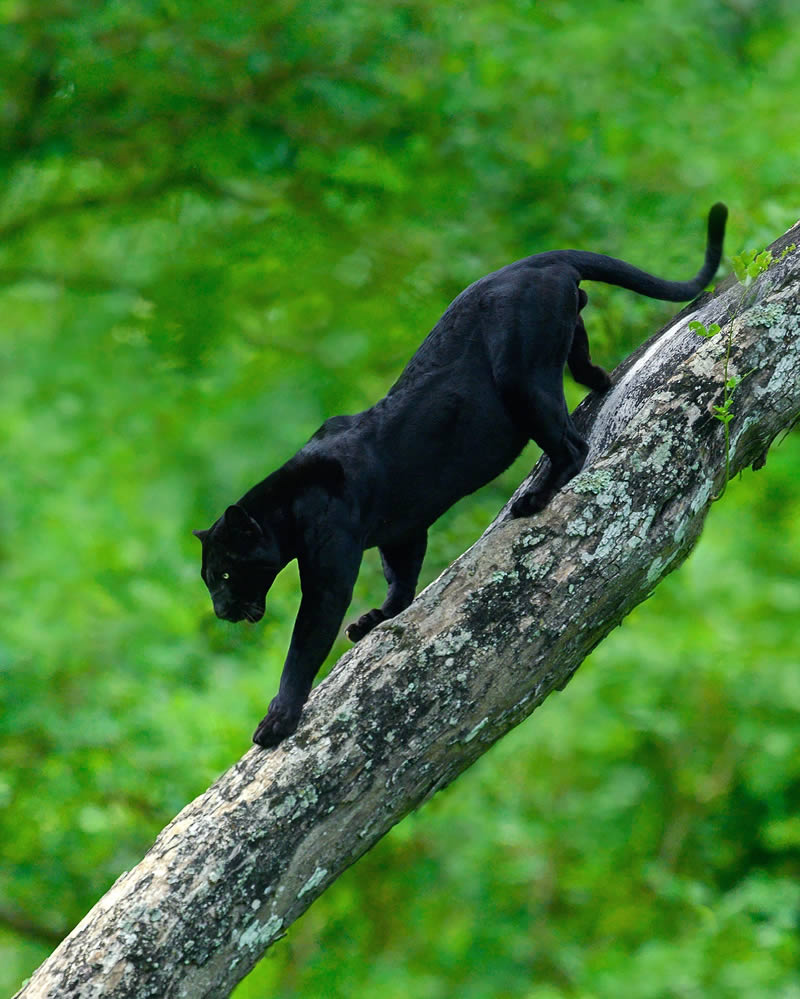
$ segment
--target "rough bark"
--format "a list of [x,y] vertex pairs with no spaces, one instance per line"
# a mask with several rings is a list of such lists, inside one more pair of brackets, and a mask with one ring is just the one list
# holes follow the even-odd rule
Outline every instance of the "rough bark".
[[[800,250],[777,262],[746,291],[731,281],[675,319],[617,370],[613,391],[580,407],[576,418],[591,434],[590,462],[541,515],[513,522],[504,511],[478,542],[428,587],[402,616],[380,627],[344,656],[311,697],[297,734],[272,751],[253,749],[168,825],[138,867],[122,876],[17,995],[27,997],[193,997],[225,997],[268,948],[332,881],[400,819],[453,779],[571,677],[587,654],[687,556],[700,535],[708,507],[725,486],[725,436],[711,406],[721,403],[728,334],[732,334],[728,375],[746,375],[734,395],[729,474],[762,463],[770,442],[800,414],[800,257]],[[723,326],[719,336],[706,341],[687,329],[690,318]],[[775,245],[775,254],[800,235],[800,223]]]

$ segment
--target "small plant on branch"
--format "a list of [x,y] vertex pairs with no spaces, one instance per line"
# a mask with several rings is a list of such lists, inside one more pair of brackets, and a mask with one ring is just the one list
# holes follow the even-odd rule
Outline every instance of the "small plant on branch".
[[[725,477],[722,490],[712,498],[717,501],[724,495],[729,477],[730,469],[730,424],[734,417],[733,406],[733,397],[736,390],[743,380],[751,374],[752,370],[742,375],[729,375],[729,368],[734,322],[744,306],[745,295],[743,293],[728,326],[728,334],[723,373],[723,396],[721,404],[712,405],[713,416],[723,425],[725,448]],[[782,260],[797,248],[794,243],[784,248],[779,258],[774,258],[771,250],[767,249],[760,251],[744,251],[732,258],[733,269],[738,281],[746,290],[758,276],[767,270],[774,262]],[[712,323],[707,327],[699,320],[691,320],[688,328],[705,339],[710,339],[722,332],[719,323]]]

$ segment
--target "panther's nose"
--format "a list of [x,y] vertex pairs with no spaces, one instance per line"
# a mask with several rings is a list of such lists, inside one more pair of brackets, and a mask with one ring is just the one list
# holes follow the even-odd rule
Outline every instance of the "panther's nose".
[[214,603],[214,609],[215,613],[218,618],[231,622],[238,622],[243,620],[244,616],[243,612],[233,604],[225,603]]

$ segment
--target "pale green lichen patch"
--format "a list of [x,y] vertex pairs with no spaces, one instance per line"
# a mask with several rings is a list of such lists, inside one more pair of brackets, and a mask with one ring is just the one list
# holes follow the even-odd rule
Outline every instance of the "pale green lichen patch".
[[690,504],[690,510],[693,515],[708,506],[714,491],[714,480],[708,479],[697,490]]
[[472,633],[464,629],[438,639],[432,644],[431,649],[434,655],[441,656],[448,656],[458,653],[472,638]]
[[350,721],[355,717],[354,706],[351,702],[348,701],[338,706],[335,715],[335,721],[348,722]]
[[585,566],[597,561],[605,562],[611,559],[616,555],[628,532],[630,523],[634,515],[631,509],[631,501],[622,486],[618,490],[619,495],[615,497],[619,512],[619,516],[613,519],[601,535],[593,552],[580,551],[579,556]]
[[310,807],[316,804],[319,796],[316,787],[309,783],[308,785],[300,789],[299,794],[300,797],[306,805]]
[[463,741],[467,743],[471,742],[489,722],[489,717],[484,717],[465,737]]
[[580,537],[584,537],[591,532],[586,519],[581,517],[568,521],[564,532],[569,536]]
[[746,317],[749,324],[755,326],[772,327],[780,323],[786,314],[786,310],[783,304],[777,302],[774,302],[762,305],[758,305],[748,310]]
[[582,494],[591,494],[598,495],[610,489],[614,483],[614,477],[610,471],[606,469],[599,469],[579,474],[570,485],[571,490],[575,493]]
[[668,438],[655,447],[651,455],[651,461],[658,472],[662,472],[664,468],[672,463],[672,439]]
[[715,340],[708,342],[690,358],[687,364],[693,374],[703,379],[715,379],[718,374],[718,369],[723,359],[722,349],[715,347]]
[[526,534],[521,538],[521,542],[522,547],[532,547],[540,544],[547,539],[545,534],[537,534],[529,533],[531,534]]
[[546,553],[530,553],[520,558],[520,565],[526,572],[527,576],[530,580],[535,581],[547,577],[552,571],[554,565],[555,559],[554,555]]
[[666,564],[661,557],[656,557],[654,561],[651,564],[647,572],[646,577],[648,584],[652,585],[659,579]]
[[316,888],[324,879],[327,874],[327,869],[323,868],[317,867],[313,873],[300,890],[297,897],[299,898]]
[[297,801],[296,796],[290,793],[272,810],[275,817],[282,818],[288,816],[295,808]]
[[[798,383],[798,363],[795,354],[791,351],[786,351],[774,366],[767,391],[771,394],[779,394],[783,395],[787,393],[794,394]],[[796,330],[792,335],[796,335]]]
[[648,584],[652,586],[655,583],[668,572],[670,568],[681,553],[680,548],[675,548],[675,550],[667,554],[666,557],[657,556],[651,564],[646,575]]
[[263,950],[277,933],[282,929],[283,921],[281,917],[273,914],[270,919],[263,923],[256,919],[240,934],[237,943],[239,947],[257,950]]
[[651,405],[664,406],[670,406],[673,400],[673,394],[669,391],[664,390],[655,392],[648,398]]

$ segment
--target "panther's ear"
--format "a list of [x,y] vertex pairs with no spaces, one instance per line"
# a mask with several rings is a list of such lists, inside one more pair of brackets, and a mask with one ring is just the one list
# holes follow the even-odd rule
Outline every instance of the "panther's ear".
[[202,543],[209,533],[209,529],[203,530],[192,530],[193,535],[197,537]]
[[244,536],[248,538],[254,538],[261,537],[263,533],[257,522],[239,505],[232,505],[228,507],[223,515],[222,522],[226,530],[232,534]]

